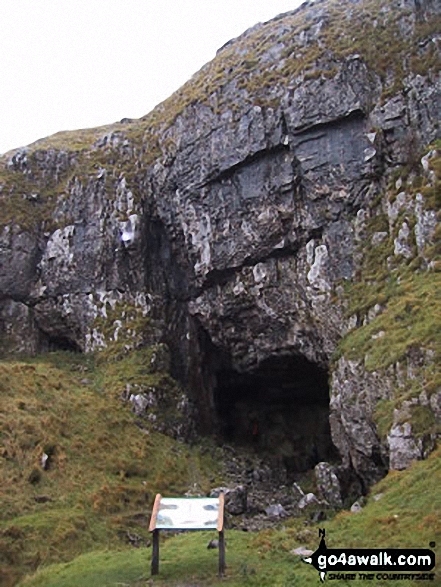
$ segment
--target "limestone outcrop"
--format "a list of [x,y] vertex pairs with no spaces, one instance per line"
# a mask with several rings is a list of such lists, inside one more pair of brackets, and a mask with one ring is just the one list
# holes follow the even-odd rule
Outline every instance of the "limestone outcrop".
[[[169,345],[173,371],[196,408],[202,432],[220,425],[222,410],[244,415],[239,428],[244,437],[250,425],[261,427],[252,437],[265,448],[281,446],[278,456],[289,466],[303,449],[314,464],[335,457],[343,479],[348,470],[364,490],[390,467],[405,468],[413,458],[424,458],[434,444],[441,420],[437,331],[439,308],[439,217],[441,78],[441,8],[438,2],[406,0],[396,6],[386,1],[320,0],[252,28],[230,43],[180,90],[143,119],[75,133],[61,133],[4,156],[0,173],[0,324],[3,352],[33,352],[58,348],[89,353],[120,343],[123,352],[159,342]],[[308,440],[298,421],[283,414],[301,404],[327,406],[330,430]],[[311,368],[329,374],[330,386],[317,393]],[[223,376],[237,392],[225,407],[219,381]],[[253,397],[247,374],[266,382]],[[280,417],[266,409],[265,398],[279,407]],[[271,361],[280,372],[271,387]],[[335,447],[322,448],[327,434]],[[286,358],[291,368],[279,367]],[[230,426],[239,426],[231,415]]]

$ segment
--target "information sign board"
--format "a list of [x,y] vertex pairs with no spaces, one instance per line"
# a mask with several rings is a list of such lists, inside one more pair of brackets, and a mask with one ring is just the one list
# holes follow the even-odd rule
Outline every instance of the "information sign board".
[[201,529],[217,529],[218,525],[219,509],[219,498],[170,498],[162,497],[159,504],[156,520],[156,529]]
[[222,493],[216,498],[185,498],[163,497],[157,493],[153,507],[149,530],[153,533],[152,562],[151,568],[152,575],[157,575],[159,571],[159,530],[203,530],[214,529],[219,532],[218,546],[219,550],[219,575],[223,576],[225,569],[224,511],[224,494]]

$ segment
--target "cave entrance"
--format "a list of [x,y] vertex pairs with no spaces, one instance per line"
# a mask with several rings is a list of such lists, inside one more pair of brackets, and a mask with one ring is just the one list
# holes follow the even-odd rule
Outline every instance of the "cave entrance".
[[329,396],[328,371],[302,357],[290,356],[288,357],[273,357],[264,361],[252,373],[240,373],[232,369],[222,369],[217,372],[217,384],[214,397],[221,435],[225,441],[233,444],[254,446],[258,452],[275,458],[282,462],[289,476],[313,468],[318,462],[333,460],[338,456],[331,439],[329,423]]
[[49,352],[62,351],[67,351],[75,353],[82,353],[81,349],[78,344],[74,341],[66,337],[62,336],[50,336],[47,343]]

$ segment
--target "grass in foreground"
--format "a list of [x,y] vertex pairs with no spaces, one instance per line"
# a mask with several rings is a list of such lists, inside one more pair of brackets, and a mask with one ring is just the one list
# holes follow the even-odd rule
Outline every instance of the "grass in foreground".
[[[21,583],[21,587],[122,587],[145,587],[149,586],[166,587],[214,586],[224,584],[234,587],[244,586],[265,587],[300,587],[319,584],[318,573],[290,551],[301,544],[315,550],[318,545],[318,528],[310,526],[305,527],[301,519],[284,523],[285,527],[253,534],[233,530],[227,531],[227,577],[221,580],[217,578],[217,551],[207,550],[206,546],[213,533],[199,532],[180,534],[161,543],[160,576],[150,579],[150,564],[151,550],[145,548],[122,551],[97,552],[85,554],[65,565],[53,565],[41,570]],[[358,515],[343,511],[333,520],[322,524],[326,529],[328,548],[359,548],[402,547],[428,548],[433,541],[437,557],[436,578],[432,585],[441,585],[441,491],[441,449],[437,449],[427,461],[417,462],[407,471],[391,473],[372,489],[371,495],[384,494],[377,501],[370,498],[366,507]],[[396,585],[397,581],[375,579],[375,585],[386,586]],[[348,582],[335,580],[332,584],[339,585]],[[409,586],[418,582],[405,581]]]

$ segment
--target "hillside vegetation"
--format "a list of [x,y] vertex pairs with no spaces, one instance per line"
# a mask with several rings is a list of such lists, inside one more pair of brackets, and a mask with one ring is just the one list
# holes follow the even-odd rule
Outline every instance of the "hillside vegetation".
[[[0,401],[2,452],[0,463],[2,511],[0,525],[1,585],[12,586],[25,575],[29,575],[20,585],[31,587],[86,587],[164,585],[217,585],[217,551],[205,548],[213,533],[187,533],[166,539],[161,548],[161,570],[159,578],[151,582],[149,536],[147,530],[151,505],[156,491],[178,496],[195,486],[203,492],[221,481],[221,464],[214,448],[206,440],[190,448],[162,434],[135,426],[136,419],[119,396],[117,371],[124,368],[124,360],[110,365],[114,386],[107,366],[96,364],[93,358],[69,353],[53,353],[25,361],[0,363],[1,385]],[[427,461],[417,462],[409,470],[391,473],[371,491],[371,496],[383,495],[379,500],[369,498],[367,506],[359,513],[343,512],[332,520],[319,524],[327,529],[328,547],[428,547],[429,543],[441,544],[441,492],[441,454],[439,448]],[[318,543],[318,526],[295,517],[276,528],[255,533],[227,530],[228,574],[222,585],[309,585],[316,580],[315,572],[290,551],[300,545],[316,550]],[[48,468],[44,469],[41,462],[43,453],[49,455]],[[387,585],[394,583],[385,581],[376,584]]]
[[[363,241],[364,259],[353,281],[345,284],[348,316],[353,316],[358,325],[341,339],[334,360],[344,355],[350,360],[363,361],[367,372],[376,371],[385,374],[388,368],[404,364],[413,353],[425,353],[425,357],[405,381],[396,386],[394,397],[379,402],[376,411],[376,422],[379,433],[385,438],[392,425],[394,410],[399,409],[405,402],[424,394],[429,398],[441,387],[441,224],[441,144],[440,140],[418,156],[408,168],[397,170],[384,197],[372,204],[364,238],[373,243],[367,252]],[[413,254],[407,258],[393,253],[403,221],[415,231],[416,217],[415,211],[420,205],[425,214],[432,214],[436,222],[433,241],[422,246],[413,236],[409,244]],[[411,423],[417,435],[440,433],[431,411],[422,405],[412,407]],[[390,211],[399,197],[405,202],[393,221]],[[429,152],[431,158],[425,173],[421,161]],[[375,235],[381,235],[380,242],[375,243]]]
[[[153,585],[172,587],[196,585],[204,586],[219,585],[267,587],[307,586],[319,583],[317,572],[291,551],[302,544],[314,551],[318,545],[318,527],[304,524],[303,520],[285,522],[281,527],[256,533],[247,533],[231,530],[226,532],[228,565],[226,578],[219,580],[217,576],[217,550],[207,550],[206,545],[213,535],[207,532],[186,533],[166,540],[161,547],[160,576],[152,580],[150,576],[150,562],[151,550],[143,548],[124,551],[100,549],[78,557],[70,563],[49,566],[21,583],[22,587],[97,587],[107,587],[119,585],[138,587]],[[441,543],[441,521],[439,517],[441,498],[439,487],[441,480],[441,455],[439,450],[426,461],[416,463],[407,471],[392,473],[372,490],[368,505],[359,513],[342,512],[333,520],[319,525],[326,528],[328,548],[377,548],[381,547],[424,548]],[[392,580],[375,580],[376,585],[388,586],[398,583]],[[438,563],[434,571],[439,578],[441,567],[438,556]],[[347,581],[332,581],[338,585]]]
[[[200,446],[191,448],[153,430],[136,426],[137,419],[120,397],[128,382],[143,384],[157,381],[158,374],[151,375],[136,359],[136,353],[124,361],[95,365],[92,358],[68,353],[51,353],[28,361],[0,362],[0,500],[2,504],[0,519],[0,583],[8,587],[24,574],[51,563],[70,560],[81,553],[102,548],[125,548],[130,542],[140,546],[148,539],[147,524],[151,505],[157,491],[180,495],[194,485],[206,491],[222,469]],[[49,457],[44,468],[42,461],[43,454]]]

